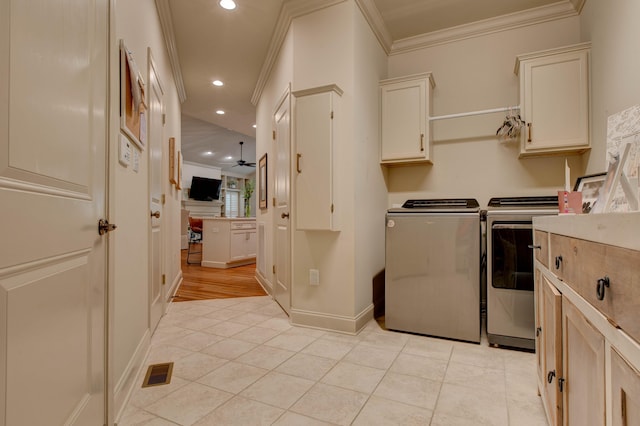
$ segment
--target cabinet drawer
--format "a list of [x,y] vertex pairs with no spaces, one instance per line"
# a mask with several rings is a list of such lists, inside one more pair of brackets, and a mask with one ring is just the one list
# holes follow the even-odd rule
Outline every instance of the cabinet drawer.
[[[640,343],[640,252],[633,250],[567,237],[551,234],[550,238],[551,270],[555,272],[556,276],[572,288],[612,322]],[[598,281],[608,279],[608,287]],[[602,291],[599,298],[598,291],[599,286]]]
[[235,222],[231,222],[231,229],[234,230],[240,230],[255,229],[256,225],[255,221],[239,221]]
[[549,268],[548,262],[549,256],[548,237],[548,233],[543,231],[535,230],[534,233],[534,247],[535,245],[534,253],[535,259],[542,263],[545,267]]

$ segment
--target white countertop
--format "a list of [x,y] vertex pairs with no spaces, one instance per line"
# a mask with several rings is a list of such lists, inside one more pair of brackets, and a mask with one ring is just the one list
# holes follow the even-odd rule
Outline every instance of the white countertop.
[[622,247],[635,250],[640,250],[640,212],[626,213],[585,214],[575,215],[543,216],[533,218],[534,228],[552,233],[600,243]]
[[204,220],[210,220],[229,221],[254,221],[257,219],[254,217],[206,217],[201,218]]

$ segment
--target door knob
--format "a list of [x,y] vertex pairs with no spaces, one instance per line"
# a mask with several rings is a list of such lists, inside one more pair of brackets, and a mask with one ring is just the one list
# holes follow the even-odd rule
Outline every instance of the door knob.
[[160,218],[160,211],[156,211],[151,213],[151,217]]
[[114,224],[110,224],[107,220],[101,219],[99,220],[98,229],[99,235],[103,235],[108,232],[110,232],[116,229],[118,227]]
[[284,213],[284,211],[281,215],[281,217],[282,219],[289,218],[289,213]]

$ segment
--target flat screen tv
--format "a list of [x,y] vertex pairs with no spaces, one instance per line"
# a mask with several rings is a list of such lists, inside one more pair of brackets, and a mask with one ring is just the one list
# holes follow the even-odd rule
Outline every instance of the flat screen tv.
[[201,201],[208,201],[219,200],[221,184],[221,180],[219,179],[201,177],[193,176],[189,193],[189,198]]

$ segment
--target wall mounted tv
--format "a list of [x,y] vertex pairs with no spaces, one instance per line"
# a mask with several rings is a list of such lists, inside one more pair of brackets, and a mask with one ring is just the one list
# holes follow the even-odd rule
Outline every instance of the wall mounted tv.
[[221,181],[220,179],[209,178],[193,176],[189,193],[189,198],[201,201],[208,201],[219,200],[220,195]]

